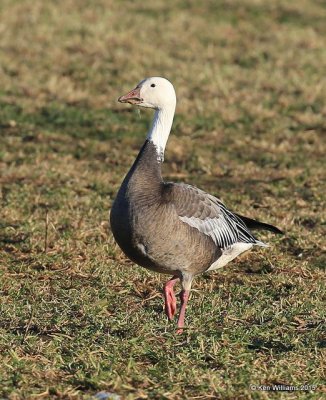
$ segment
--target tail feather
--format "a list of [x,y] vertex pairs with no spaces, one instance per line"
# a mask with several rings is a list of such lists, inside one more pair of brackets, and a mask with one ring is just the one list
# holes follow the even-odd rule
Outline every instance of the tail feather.
[[274,226],[269,224],[265,223],[246,217],[242,216],[243,215],[236,214],[236,216],[240,218],[250,230],[267,230],[277,234],[284,234],[281,230]]
[[253,243],[258,246],[265,247],[270,247],[270,245],[258,240],[255,241],[257,242]]

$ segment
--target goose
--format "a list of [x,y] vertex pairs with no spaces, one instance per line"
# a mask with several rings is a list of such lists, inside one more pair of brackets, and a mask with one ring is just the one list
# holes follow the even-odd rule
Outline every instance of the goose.
[[242,253],[247,251],[254,246],[268,246],[253,235],[250,230],[260,229],[282,234],[280,230],[273,226],[229,211],[219,199],[189,184],[166,182],[162,179],[161,170],[166,145],[171,129],[176,107],[176,94],[173,86],[167,79],[160,77],[151,77],[141,81],[135,88],[117,100],[122,103],[128,103],[140,107],[151,108],[155,110],[154,118],[144,143],[136,159],[123,181],[111,208],[110,223],[113,236],[118,245],[128,258],[143,268],[172,276],[163,287],[166,315],[171,322],[177,310],[174,286],[179,280],[181,285],[179,314],[177,324],[177,333],[182,333],[185,325],[185,313],[193,278],[202,273],[222,268]]

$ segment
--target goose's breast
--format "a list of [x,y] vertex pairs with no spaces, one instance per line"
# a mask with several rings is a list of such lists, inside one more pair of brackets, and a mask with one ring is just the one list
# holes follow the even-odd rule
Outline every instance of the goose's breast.
[[115,201],[112,207],[110,217],[111,229],[114,237],[119,246],[126,255],[133,261],[139,265],[150,269],[169,274],[176,272],[172,258],[181,252],[180,243],[166,239],[168,235],[171,240],[171,234],[173,223],[170,219],[169,223],[167,218],[162,220],[162,213],[158,206],[139,207],[133,206],[133,203],[125,202],[121,199]]
[[168,204],[160,204],[147,209],[137,215],[136,211],[133,221],[133,244],[142,255],[152,262],[157,269],[165,269],[169,274],[171,270],[182,271],[188,270],[195,274],[205,271],[218,257],[218,250],[210,238],[202,234],[193,228],[182,222],[176,213],[174,207]]
[[171,274],[183,271],[189,271],[194,274],[198,274],[208,269],[219,256],[219,251],[209,237],[181,221],[172,204],[168,203],[155,202],[140,207],[138,201],[127,201],[123,195],[114,202],[111,212],[111,228],[115,239],[122,251],[133,261],[139,265],[162,273]]

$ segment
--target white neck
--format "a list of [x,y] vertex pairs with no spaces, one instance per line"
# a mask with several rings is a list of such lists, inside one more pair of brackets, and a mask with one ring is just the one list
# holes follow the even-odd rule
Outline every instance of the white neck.
[[152,125],[148,133],[147,138],[150,141],[155,145],[157,151],[158,157],[158,161],[163,162],[164,158],[164,153],[166,145],[171,130],[175,109],[175,105],[163,109],[159,109],[155,111],[155,113]]

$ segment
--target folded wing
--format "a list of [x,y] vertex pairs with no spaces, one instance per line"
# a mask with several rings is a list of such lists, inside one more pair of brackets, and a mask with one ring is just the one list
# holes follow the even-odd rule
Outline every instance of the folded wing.
[[196,229],[200,232],[210,237],[219,248],[226,249],[236,243],[250,243],[262,246],[267,246],[262,242],[258,241],[251,233],[243,221],[238,216],[227,209],[219,199],[197,188],[190,185],[185,184],[165,183],[166,190],[169,194],[170,200],[173,204],[181,221]]

